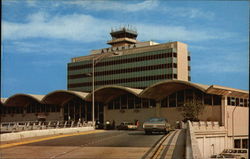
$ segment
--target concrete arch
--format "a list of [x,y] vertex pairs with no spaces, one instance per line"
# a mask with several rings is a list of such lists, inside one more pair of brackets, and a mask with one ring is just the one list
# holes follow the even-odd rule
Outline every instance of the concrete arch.
[[[121,86],[115,85],[107,85],[109,86],[104,86],[100,87],[94,91],[95,95],[95,101],[98,102],[106,103],[117,97],[127,93],[133,94],[133,95],[137,96],[143,91],[140,89],[138,89]],[[87,95],[86,98],[87,101],[92,101],[92,93],[91,93]]]
[[60,106],[64,105],[63,104],[68,102],[70,100],[75,97],[77,97],[83,100],[85,100],[85,96],[86,97],[88,93],[75,91],[65,90],[57,90],[55,91],[54,91],[50,93],[43,97],[42,102],[48,104],[62,105]]
[[26,106],[31,103],[35,102],[40,103],[42,103],[42,99],[44,96],[45,95],[41,95],[27,94],[16,94],[12,96],[7,99],[4,103],[5,106]]
[[208,85],[204,85],[192,83],[187,81],[177,80],[165,80],[152,85],[143,90],[140,95],[141,98],[148,98],[158,100],[160,100],[169,95],[175,92],[185,89],[192,88],[197,89],[203,92],[207,92],[206,91],[209,87]]

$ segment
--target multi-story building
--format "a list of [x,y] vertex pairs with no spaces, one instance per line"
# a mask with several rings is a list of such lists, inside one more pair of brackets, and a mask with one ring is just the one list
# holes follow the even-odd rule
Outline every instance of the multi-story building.
[[72,58],[72,62],[68,64],[68,90],[91,92],[93,66],[94,67],[95,83],[95,87],[99,87],[105,85],[118,85],[135,88],[143,89],[153,84],[163,80],[171,80],[175,79],[187,81],[190,81],[190,63],[189,65],[190,58],[187,46],[188,45],[180,42],[170,42],[161,44],[150,41],[142,42],[136,40],[137,32],[127,28],[123,28],[111,31],[112,40],[111,40],[106,43],[111,45],[111,47],[92,51],[91,55]]
[[[112,40],[108,41],[111,47],[92,51],[91,55],[73,58],[71,63],[68,64],[68,90],[57,90],[44,95],[20,94],[16,94],[6,99],[1,98],[0,107],[0,115],[3,122],[44,120],[49,121],[85,121],[98,120],[101,122],[108,121],[114,121],[117,125],[124,121],[133,122],[138,120],[141,124],[150,117],[159,117],[168,119],[171,125],[175,126],[177,121],[181,121],[185,119],[179,108],[188,101],[192,101],[197,100],[204,109],[198,117],[201,122],[193,126],[197,128],[197,137],[199,145],[203,153],[204,158],[208,158],[213,153],[219,153],[226,148],[248,148],[249,108],[249,91],[214,85],[207,85],[190,82],[190,58],[186,44],[179,42],[171,42],[162,44],[158,44],[150,41],[146,42],[140,42],[136,40],[137,34],[135,31],[125,28],[111,32]],[[93,78],[95,81],[94,92],[91,87]],[[92,77],[94,71],[95,78]]]

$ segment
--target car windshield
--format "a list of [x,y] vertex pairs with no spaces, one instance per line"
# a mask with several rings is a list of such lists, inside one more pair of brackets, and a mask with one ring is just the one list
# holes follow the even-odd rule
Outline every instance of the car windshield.
[[147,121],[151,122],[162,122],[166,119],[160,118],[152,118]]

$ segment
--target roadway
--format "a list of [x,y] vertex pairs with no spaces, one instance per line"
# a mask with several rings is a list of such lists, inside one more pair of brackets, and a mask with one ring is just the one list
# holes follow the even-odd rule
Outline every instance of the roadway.
[[[1,158],[66,158],[77,158],[100,159],[112,159],[116,158],[123,159],[132,159],[147,158],[150,153],[157,144],[164,138],[164,134],[159,134],[145,135],[143,131],[118,131],[112,130],[110,131],[95,131],[92,133],[81,135],[68,136],[40,141],[41,142],[22,142],[26,144],[19,144],[21,145],[1,149]],[[181,134],[174,132],[166,137],[166,141],[162,142],[162,145],[168,141],[178,139],[175,134]]]

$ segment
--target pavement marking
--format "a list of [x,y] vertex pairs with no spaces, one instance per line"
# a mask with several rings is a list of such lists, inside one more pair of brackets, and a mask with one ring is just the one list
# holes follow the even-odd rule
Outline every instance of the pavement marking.
[[3,148],[7,148],[20,145],[32,143],[37,142],[49,140],[54,139],[66,137],[72,136],[83,135],[92,134],[97,133],[104,132],[104,130],[92,130],[94,131],[89,131],[77,133],[67,134],[54,136],[42,138],[41,139],[37,139],[28,141],[25,141],[13,143],[0,145],[0,149]]
[[176,134],[175,132],[175,134],[170,142],[171,143],[169,143],[165,146],[168,146],[168,148],[165,156],[162,157],[168,158],[172,158],[174,150],[177,144],[177,139],[179,136],[181,131],[179,130],[178,129]]
[[157,144],[154,149],[154,151],[152,151],[153,153],[150,157],[149,155],[150,159],[155,159],[159,158],[159,156],[164,149],[163,143],[167,140],[166,139],[170,138],[168,137],[175,133],[175,131],[171,132],[173,131],[170,132],[162,138],[161,139]]

